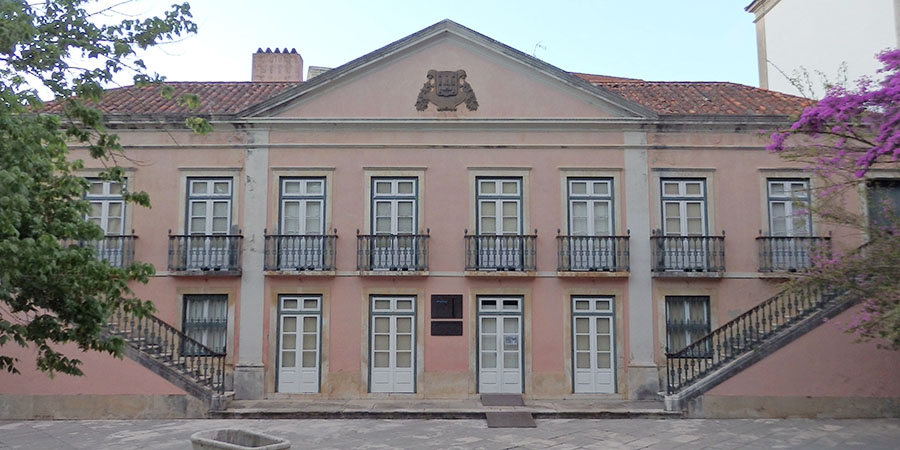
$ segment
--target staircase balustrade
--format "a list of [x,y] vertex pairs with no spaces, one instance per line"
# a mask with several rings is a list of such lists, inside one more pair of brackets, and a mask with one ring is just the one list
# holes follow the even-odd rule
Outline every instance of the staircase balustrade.
[[211,394],[224,394],[225,354],[216,352],[160,319],[151,315],[139,317],[133,313],[120,309],[108,320],[107,333],[120,337],[130,346],[188,378]]
[[720,368],[740,356],[752,350],[773,334],[785,329],[823,308],[840,295],[836,292],[811,288],[800,291],[784,291],[768,299],[677,352],[667,354],[667,394],[674,394],[691,385],[706,375]]

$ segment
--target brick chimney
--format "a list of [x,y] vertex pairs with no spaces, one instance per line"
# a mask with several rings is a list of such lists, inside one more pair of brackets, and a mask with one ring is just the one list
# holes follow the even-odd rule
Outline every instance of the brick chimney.
[[295,48],[288,51],[287,47],[283,50],[277,49],[273,52],[269,47],[264,51],[260,48],[253,54],[252,63],[252,81],[260,81],[264,82],[273,81],[290,81],[299,82],[303,80],[303,61],[301,56],[297,52]]

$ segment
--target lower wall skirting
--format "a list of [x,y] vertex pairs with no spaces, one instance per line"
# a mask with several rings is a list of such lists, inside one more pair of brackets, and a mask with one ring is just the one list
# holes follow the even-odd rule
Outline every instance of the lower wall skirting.
[[159,395],[138,395],[124,394],[102,395],[65,395],[61,394],[39,395],[22,395],[0,394],[0,420],[39,420],[62,419],[155,419],[204,418],[208,416],[208,406],[205,402],[185,394]]
[[900,398],[856,397],[818,397],[796,396],[737,396],[703,395],[690,401],[687,408],[687,416],[691,418],[781,418],[792,417],[815,418],[871,418],[900,417]]

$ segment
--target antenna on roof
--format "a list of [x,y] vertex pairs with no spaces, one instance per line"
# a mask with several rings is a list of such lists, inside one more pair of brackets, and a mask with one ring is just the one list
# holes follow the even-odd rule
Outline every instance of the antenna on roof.
[[532,55],[534,57],[536,57],[536,53],[538,49],[547,50],[547,46],[543,45],[542,41],[540,41],[535,44]]

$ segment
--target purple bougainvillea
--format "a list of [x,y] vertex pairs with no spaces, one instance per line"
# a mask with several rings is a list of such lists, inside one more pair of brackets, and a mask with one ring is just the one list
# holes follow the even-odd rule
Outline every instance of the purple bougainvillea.
[[[840,242],[856,243],[845,249],[824,247],[811,256],[811,268],[788,284],[788,289],[824,288],[838,295],[848,295],[860,301],[842,323],[834,323],[862,341],[874,340],[881,348],[900,350],[900,212],[888,202],[882,205],[868,204],[865,212],[856,206],[847,207],[844,202],[866,191],[858,189],[871,179],[895,174],[900,165],[900,50],[890,50],[877,56],[884,65],[878,72],[884,79],[877,83],[869,79],[861,79],[853,90],[838,86],[829,87],[824,98],[807,108],[789,128],[772,133],[768,148],[787,159],[806,162],[807,169],[817,175],[815,200],[808,206],[819,222],[827,224],[839,233]],[[881,172],[875,177],[870,171],[877,169],[895,169]],[[870,203],[874,197],[863,195]]]
[[805,148],[813,171],[821,175],[827,176],[837,171],[851,170],[857,178],[863,177],[871,167],[880,162],[897,162],[900,155],[900,49],[883,52],[877,57],[885,66],[878,71],[886,77],[878,85],[866,78],[860,80],[855,91],[839,86],[829,87],[826,96],[814,105],[806,108],[798,119],[789,129],[773,133],[769,149],[776,152],[795,151],[799,148]]

